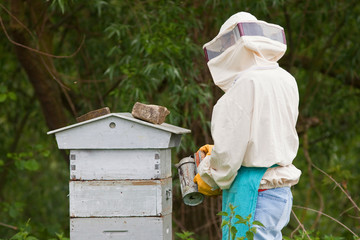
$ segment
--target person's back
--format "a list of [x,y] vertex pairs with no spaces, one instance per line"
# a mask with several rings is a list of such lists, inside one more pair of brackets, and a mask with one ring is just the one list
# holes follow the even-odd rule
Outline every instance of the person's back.
[[[298,139],[295,128],[298,114],[298,91],[295,79],[288,73],[279,67],[279,68],[254,71],[250,71],[244,74],[244,78],[251,79],[254,89],[250,137],[245,156],[242,165],[249,167],[269,167],[275,164],[283,166],[290,164],[297,154],[298,146]],[[233,90],[236,92],[238,87],[243,87],[235,85]]]

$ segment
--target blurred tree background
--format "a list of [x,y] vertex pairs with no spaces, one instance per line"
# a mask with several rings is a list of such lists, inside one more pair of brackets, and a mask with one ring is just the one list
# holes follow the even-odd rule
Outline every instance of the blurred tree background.
[[[46,135],[47,131],[75,123],[75,118],[92,110],[107,106],[114,112],[130,112],[135,101],[166,106],[172,112],[167,119],[168,123],[191,129],[192,133],[183,138],[181,147],[173,151],[175,162],[197,150],[200,145],[211,143],[210,124],[212,108],[222,93],[212,82],[202,50],[202,45],[216,36],[221,25],[228,17],[239,11],[249,11],[259,19],[284,26],[289,48],[279,64],[297,78],[300,94],[300,114],[297,128],[300,138],[300,149],[294,163],[303,173],[301,180],[293,189],[294,203],[292,218],[283,235],[291,239],[357,239],[360,234],[359,188],[360,172],[359,160],[360,156],[360,79],[358,69],[360,58],[358,39],[360,35],[360,2],[356,0],[303,1],[297,0],[220,1],[216,0],[191,1],[161,0],[86,1],[66,0],[5,0],[0,3],[1,30],[0,39],[1,63],[0,80],[0,238],[9,239],[20,231],[25,239],[28,234],[40,239],[61,238],[69,235],[68,192],[69,169],[67,153],[58,151],[54,137]],[[187,207],[182,203],[175,169],[173,169],[174,183],[173,232],[192,231],[196,239],[221,239],[220,218],[216,214],[221,208],[221,198],[209,198],[199,207]]]

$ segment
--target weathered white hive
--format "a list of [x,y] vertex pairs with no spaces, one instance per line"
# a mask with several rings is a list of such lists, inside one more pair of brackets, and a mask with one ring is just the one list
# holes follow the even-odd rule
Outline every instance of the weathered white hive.
[[172,239],[172,224],[171,220],[172,206],[171,155],[171,148],[179,145],[182,134],[191,132],[190,130],[164,123],[157,125],[133,118],[130,113],[113,113],[68,126],[63,128],[48,132],[48,134],[55,134],[59,149],[70,149],[70,176],[69,193],[70,201],[70,240],[92,239],[96,240],[111,239],[160,239]]

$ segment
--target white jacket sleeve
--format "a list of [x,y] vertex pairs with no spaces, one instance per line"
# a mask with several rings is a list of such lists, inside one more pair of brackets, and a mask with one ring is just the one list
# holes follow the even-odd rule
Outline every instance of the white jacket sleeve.
[[251,117],[253,102],[253,88],[252,84],[248,84],[252,81],[244,81],[246,82],[239,83],[226,93],[217,103],[214,107],[211,124],[211,130],[214,143],[214,147],[210,156],[204,159],[204,161],[199,166],[199,173],[204,181],[214,188],[219,187],[222,189],[229,189],[241,166],[246,152],[248,141],[249,143]]

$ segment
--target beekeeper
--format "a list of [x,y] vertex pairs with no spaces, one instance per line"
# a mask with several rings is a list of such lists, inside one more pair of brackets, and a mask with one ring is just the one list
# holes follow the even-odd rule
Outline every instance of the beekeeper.
[[[277,62],[284,54],[286,50],[286,41],[283,27],[258,20],[251,14],[244,12],[239,12],[228,19],[222,26],[217,36],[203,46],[214,83],[225,92],[214,106],[211,123],[211,129],[214,145],[205,145],[198,150],[206,154],[198,166],[198,173],[193,180],[198,183],[199,191],[207,195],[223,194],[223,211],[228,211],[229,202],[236,207],[236,214],[246,217],[252,213],[251,222],[255,220],[260,221],[265,227],[257,226],[257,232],[254,239],[282,239],[281,229],[289,222],[292,205],[292,195],[290,187],[298,183],[301,173],[292,163],[297,153],[299,141],[295,127],[298,115],[299,98],[297,84],[293,76],[279,66]],[[244,236],[248,228],[243,225],[236,225],[238,232],[237,237]],[[223,239],[227,239],[228,229],[223,227]]]

